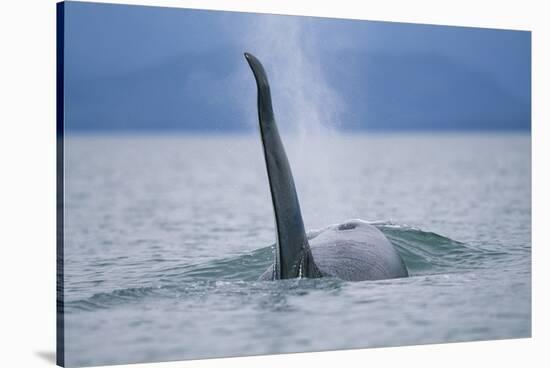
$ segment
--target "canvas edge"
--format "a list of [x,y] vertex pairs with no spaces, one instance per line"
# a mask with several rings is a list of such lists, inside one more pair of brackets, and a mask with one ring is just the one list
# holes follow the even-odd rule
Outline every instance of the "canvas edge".
[[56,285],[56,364],[63,367],[65,363],[65,346],[64,342],[65,338],[64,323],[64,57],[65,5],[63,1],[56,3]]

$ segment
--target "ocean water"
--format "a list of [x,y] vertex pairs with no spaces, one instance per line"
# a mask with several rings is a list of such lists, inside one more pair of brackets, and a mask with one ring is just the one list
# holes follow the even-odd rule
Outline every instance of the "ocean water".
[[78,366],[203,358],[527,337],[531,336],[531,143],[529,134],[504,133],[503,134],[389,134],[283,137],[295,178],[307,229],[316,229],[353,218],[368,220],[380,228],[397,248],[411,274],[409,278],[379,281],[347,282],[331,278],[261,282],[256,279],[270,265],[273,256],[274,226],[268,185],[259,138],[255,135],[69,135],[65,141],[65,286],[65,357],[67,366]]

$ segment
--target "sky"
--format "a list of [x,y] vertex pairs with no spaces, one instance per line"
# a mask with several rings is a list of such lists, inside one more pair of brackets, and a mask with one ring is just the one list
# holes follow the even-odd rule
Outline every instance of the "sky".
[[271,86],[275,116],[282,129],[355,131],[466,130],[531,130],[531,32],[353,20],[106,4],[67,2],[65,8],[65,128],[67,132],[127,131],[242,132],[257,129],[256,94],[254,79],[242,54],[247,51],[257,56],[265,66]]

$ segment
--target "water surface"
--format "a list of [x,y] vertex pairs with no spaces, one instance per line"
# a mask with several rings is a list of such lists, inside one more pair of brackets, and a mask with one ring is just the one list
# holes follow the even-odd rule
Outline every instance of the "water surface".
[[160,361],[213,357],[527,337],[531,335],[531,147],[529,134],[479,134],[416,134],[336,135],[315,139],[285,138],[307,229],[316,229],[353,218],[369,220],[381,229],[400,252],[411,274],[411,278],[353,283],[330,278],[263,282],[256,280],[271,262],[274,228],[268,185],[258,136],[148,136],[142,135],[68,136],[65,141],[65,336],[66,362],[68,366]]

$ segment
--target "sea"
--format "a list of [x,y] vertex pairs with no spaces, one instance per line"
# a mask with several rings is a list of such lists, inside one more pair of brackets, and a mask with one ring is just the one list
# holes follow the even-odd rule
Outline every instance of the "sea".
[[296,185],[306,229],[313,230],[352,219],[363,219],[378,227],[398,250],[411,277],[377,281],[349,282],[333,278],[257,281],[273,260],[274,221],[261,143],[256,134],[193,134],[171,133],[69,134],[64,138],[64,279],[65,365],[82,366],[396,346],[531,337],[531,141],[530,132],[477,132],[459,133],[403,132],[399,133],[330,133],[311,136],[297,134],[283,137]]

